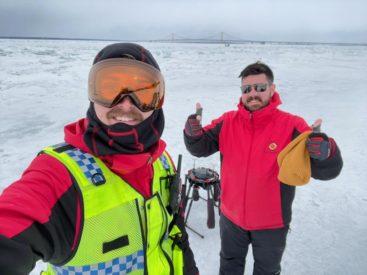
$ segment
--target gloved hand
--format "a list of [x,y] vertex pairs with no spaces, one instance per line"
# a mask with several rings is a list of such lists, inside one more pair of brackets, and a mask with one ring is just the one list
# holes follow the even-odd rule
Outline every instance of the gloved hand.
[[327,135],[323,133],[318,133],[314,132],[309,135],[307,142],[306,140],[306,146],[311,158],[319,160],[323,160],[327,159],[330,155],[331,150],[330,149],[330,143],[329,139]]
[[202,112],[202,108],[199,102],[196,105],[196,114],[193,114],[189,116],[185,124],[185,128],[184,130],[186,134],[187,135],[191,137],[198,137],[203,134],[203,129],[201,124]]
[[189,116],[185,124],[185,128],[184,130],[186,134],[187,135],[191,137],[197,137],[201,135],[202,135],[203,131],[202,124],[201,126],[201,121],[197,119],[197,115],[195,114],[193,114]]

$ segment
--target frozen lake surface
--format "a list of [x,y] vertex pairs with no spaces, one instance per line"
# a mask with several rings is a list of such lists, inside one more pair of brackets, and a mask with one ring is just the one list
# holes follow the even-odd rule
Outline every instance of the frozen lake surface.
[[[310,124],[319,117],[323,118],[322,129],[330,136],[334,137],[342,151],[344,166],[342,173],[337,179],[327,182],[312,180],[310,184],[298,188],[293,208],[293,220],[282,264],[283,274],[293,275],[323,274],[338,275],[367,273],[367,127],[367,46],[251,44],[229,46],[204,44],[173,44],[143,43],[155,56],[166,79],[167,92],[164,106],[166,125],[163,138],[168,144],[168,149],[176,161],[178,154],[183,154],[183,174],[195,164],[219,170],[219,154],[203,159],[196,159],[187,152],[183,143],[182,130],[187,116],[194,111],[196,102],[200,102],[204,107],[203,118],[205,125],[226,111],[236,108],[240,94],[238,74],[245,66],[258,60],[265,62],[274,70],[276,87],[283,101],[281,109],[303,116]],[[63,141],[63,126],[84,116],[88,107],[87,90],[87,79],[90,66],[96,53],[110,42],[79,41],[20,40],[0,40],[0,193],[5,187],[18,178],[37,153],[45,146]],[[206,229],[206,203],[194,202],[189,221],[190,225],[205,235],[205,240],[190,232],[191,244],[202,275],[218,274],[220,243],[218,225],[212,230]],[[246,274],[252,274],[252,261],[251,251],[247,261]],[[44,265],[40,262],[31,274],[38,274]]]

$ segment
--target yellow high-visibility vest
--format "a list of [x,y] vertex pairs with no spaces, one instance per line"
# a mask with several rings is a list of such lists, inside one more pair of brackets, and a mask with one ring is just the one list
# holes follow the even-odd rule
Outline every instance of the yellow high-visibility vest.
[[75,275],[116,274],[142,274],[161,275],[170,274],[179,275],[183,274],[183,254],[181,249],[173,243],[174,237],[181,234],[180,230],[175,224],[169,232],[169,226],[172,221],[173,217],[167,210],[169,203],[171,178],[174,174],[173,164],[165,151],[153,164],[152,196],[147,200],[119,176],[114,173],[99,159],[91,155],[69,145],[64,144],[60,146],[52,146],[45,148],[43,152],[57,159],[64,164],[75,179],[81,196],[83,216],[81,229],[78,245],[70,259],[60,265],[49,264],[47,270],[41,274],[46,275],[66,274]]

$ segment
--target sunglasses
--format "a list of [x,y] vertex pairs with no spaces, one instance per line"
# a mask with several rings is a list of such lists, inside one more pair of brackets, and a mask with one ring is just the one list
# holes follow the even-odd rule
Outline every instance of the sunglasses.
[[94,64],[90,71],[89,75],[88,90],[90,100],[105,107],[110,108],[118,104],[125,96],[129,96],[134,104],[140,111],[145,112],[158,109],[162,107],[164,99],[165,87],[164,79],[160,72],[152,66],[140,61],[123,58],[105,59],[95,64]]
[[253,86],[256,92],[265,92],[268,88],[268,84],[263,83],[259,83],[259,84],[248,85],[244,85],[240,87],[241,89],[242,94],[246,94],[251,92]]

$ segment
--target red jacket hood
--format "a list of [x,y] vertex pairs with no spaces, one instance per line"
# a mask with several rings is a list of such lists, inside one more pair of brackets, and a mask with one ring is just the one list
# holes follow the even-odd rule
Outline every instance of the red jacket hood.
[[[155,161],[164,151],[166,147],[166,143],[160,139],[156,146],[148,152],[144,153],[130,155],[124,154],[119,154],[100,157],[107,166],[112,170],[117,173],[121,175],[130,173],[142,167]],[[85,152],[92,154],[91,150],[87,146],[84,141],[84,135],[86,128],[88,124],[88,119],[84,118],[76,122],[66,125],[64,129],[64,133],[65,135],[64,140],[69,144]]]

